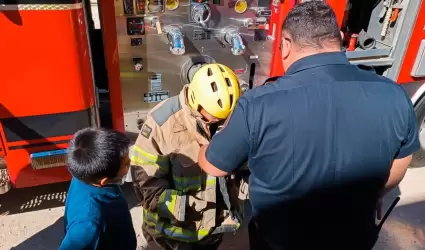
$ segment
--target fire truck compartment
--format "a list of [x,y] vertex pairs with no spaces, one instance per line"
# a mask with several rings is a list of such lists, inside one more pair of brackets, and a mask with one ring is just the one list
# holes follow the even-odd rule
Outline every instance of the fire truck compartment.
[[234,70],[241,82],[246,85],[250,82],[260,83],[269,77],[273,40],[268,39],[267,35],[259,38],[257,33],[266,31],[271,12],[268,4],[262,4],[255,0],[248,3],[244,0],[234,1],[229,0],[201,1],[184,0],[132,1],[115,1],[115,10],[122,95],[122,103],[125,131],[131,133],[138,133],[140,121],[145,119],[146,115],[156,104],[167,98],[178,94],[184,84],[189,83],[196,67],[204,63],[215,62],[224,64]]

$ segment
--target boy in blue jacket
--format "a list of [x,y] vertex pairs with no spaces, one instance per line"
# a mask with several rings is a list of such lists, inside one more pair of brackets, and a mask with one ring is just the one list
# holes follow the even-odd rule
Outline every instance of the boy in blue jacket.
[[65,230],[66,234],[59,249],[64,250],[109,250],[135,250],[137,246],[136,236],[128,206],[120,186],[124,181],[130,165],[129,152],[130,140],[123,134],[113,130],[86,128],[75,133],[69,145],[68,152],[68,168],[73,177],[68,193],[65,206]]

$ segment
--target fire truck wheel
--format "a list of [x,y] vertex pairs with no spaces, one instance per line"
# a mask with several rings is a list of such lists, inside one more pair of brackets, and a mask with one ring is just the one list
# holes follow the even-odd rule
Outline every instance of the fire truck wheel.
[[417,118],[419,129],[419,137],[421,145],[421,149],[414,154],[412,162],[410,166],[411,168],[415,168],[424,167],[425,165],[425,97],[423,96],[419,102],[415,105],[415,110]]
[[[12,187],[11,184],[8,171],[7,168],[3,168],[3,165],[0,165],[0,195],[7,193],[11,188]],[[0,159],[0,163],[2,163],[4,162],[3,159]]]

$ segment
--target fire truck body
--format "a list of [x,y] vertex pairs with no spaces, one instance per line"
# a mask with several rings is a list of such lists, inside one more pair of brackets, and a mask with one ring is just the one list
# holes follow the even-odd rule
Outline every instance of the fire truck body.
[[[0,6],[0,30],[3,35],[0,44],[2,51],[1,56],[0,83],[2,87],[0,93],[0,152],[6,159],[10,177],[16,187],[34,186],[43,183],[59,182],[70,178],[69,174],[64,167],[40,169],[44,166],[30,160],[31,153],[65,149],[73,133],[78,129],[89,126],[94,124],[94,106],[95,102],[90,57],[87,56],[89,49],[84,20],[85,14],[81,2],[67,1],[60,5],[38,4],[27,4],[11,5],[6,3]],[[57,156],[57,161],[64,157]]]
[[[256,17],[257,11],[247,11],[239,14],[232,8],[228,8],[231,3],[227,0],[217,0],[210,5],[203,3],[195,2],[170,0],[164,5],[150,5],[141,10],[132,4],[136,1],[120,1],[115,3],[116,29],[117,30],[122,101],[125,130],[137,134],[139,130],[138,126],[151,108],[159,101],[179,93],[184,83],[188,83],[191,76],[203,63],[216,61],[225,64],[235,71],[245,89],[249,83],[264,81],[269,75],[269,69],[273,41],[267,39],[267,29],[254,29],[250,26],[265,25],[265,21],[260,24],[253,21],[268,16]],[[132,15],[135,13],[147,13],[145,17]],[[250,8],[265,8],[256,5],[255,0]],[[170,10],[177,4],[181,5],[174,10]]]
[[[235,71],[244,90],[257,86],[269,77],[283,74],[280,52],[280,41],[281,25],[288,11],[300,1],[256,0],[252,1],[238,0],[158,0],[154,1],[132,0],[99,1],[99,8],[101,32],[95,31],[91,16],[90,3],[79,0],[47,0],[43,2],[30,0],[7,1],[0,6],[0,26],[4,35],[0,42],[2,53],[0,81],[2,88],[0,95],[0,156],[4,156],[11,182],[16,187],[26,187],[69,180],[70,176],[64,167],[65,161],[65,149],[73,133],[81,128],[89,126],[106,126],[125,132],[135,139],[147,114],[159,101],[179,93],[183,85],[190,82],[191,77],[202,64],[210,62],[224,63]],[[424,85],[425,73],[425,14],[425,2],[421,0],[362,1],[328,0],[329,4],[334,8],[340,26],[345,35],[344,45],[348,57],[352,63],[367,66],[403,85],[412,97],[421,125],[425,117]],[[417,166],[425,165],[421,160],[425,154],[421,149],[412,165]]]

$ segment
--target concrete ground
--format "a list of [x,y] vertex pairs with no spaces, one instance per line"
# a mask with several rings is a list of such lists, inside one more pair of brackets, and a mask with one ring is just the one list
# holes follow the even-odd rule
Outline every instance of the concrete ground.
[[[26,189],[14,189],[4,195],[0,195],[0,250],[46,250],[57,249],[64,235],[63,224],[64,203],[69,182]],[[397,194],[401,194],[401,200],[385,224],[374,250],[425,250],[425,169],[410,169],[400,187],[387,197],[387,206]],[[143,239],[141,235],[141,211],[134,194],[130,183],[124,186],[133,218],[136,232],[138,236],[139,250],[143,248]],[[248,250],[248,237],[245,227],[235,235],[226,235],[226,239],[220,250]]]

